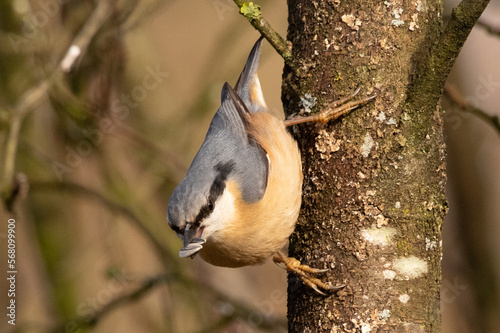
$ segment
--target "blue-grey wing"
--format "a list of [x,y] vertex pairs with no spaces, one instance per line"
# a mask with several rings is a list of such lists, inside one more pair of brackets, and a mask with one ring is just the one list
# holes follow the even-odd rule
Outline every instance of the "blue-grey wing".
[[247,134],[249,124],[248,119],[250,115],[244,103],[235,91],[226,83],[223,88],[222,95],[226,97],[213,119],[204,142],[192,164],[189,172],[197,172],[195,179],[204,178],[203,173],[211,174],[212,170],[200,170],[206,166],[214,167],[219,164],[231,164],[235,167],[230,176],[239,184],[243,200],[247,202],[255,202],[261,199],[266,191],[269,168],[269,164],[266,152],[260,145]]

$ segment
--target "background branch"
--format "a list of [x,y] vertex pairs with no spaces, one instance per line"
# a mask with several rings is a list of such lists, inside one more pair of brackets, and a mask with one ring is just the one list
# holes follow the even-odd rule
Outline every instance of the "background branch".
[[[112,211],[116,212],[124,216],[132,222],[134,226],[138,227],[141,231],[155,247],[157,253],[159,253],[164,263],[168,263],[168,268],[171,273],[161,275],[147,280],[136,290],[130,293],[122,295],[113,300],[104,306],[91,317],[80,317],[73,320],[81,328],[93,326],[112,310],[120,306],[133,301],[138,300],[143,296],[151,289],[164,283],[179,282],[184,285],[187,289],[192,290],[193,288],[202,290],[210,296],[214,298],[218,301],[228,303],[233,307],[233,312],[214,325],[226,324],[238,318],[240,318],[248,321],[258,311],[245,303],[234,299],[210,285],[203,282],[194,280],[181,273],[179,264],[162,245],[145,225],[130,209],[115,202],[107,198],[98,192],[81,185],[69,182],[42,182],[32,181],[30,187],[34,191],[63,191],[69,194],[80,195],[86,196],[95,200]],[[260,329],[273,330],[279,327],[283,328],[287,326],[285,321],[271,316],[266,318],[258,325]],[[63,325],[59,325],[53,332],[58,332]]]
[[126,217],[132,224],[134,226],[139,229],[144,236],[149,240],[164,263],[168,262],[170,266],[177,267],[177,262],[152,233],[134,212],[127,207],[114,202],[95,190],[86,187],[82,185],[66,181],[60,182],[50,181],[46,182],[32,181],[29,188],[33,191],[48,191],[65,192],[74,195],[83,195],[95,200],[110,210]]
[[477,23],[478,26],[484,29],[489,33],[494,35],[498,37],[500,37],[500,28],[494,27],[486,23],[482,20],[478,20]]
[[444,90],[448,97],[457,105],[463,110],[470,113],[476,115],[480,119],[481,119],[494,128],[498,135],[500,135],[500,122],[498,116],[491,116],[486,112],[468,103],[464,97],[459,91],[455,85],[450,84],[446,83]]
[[209,285],[202,282],[193,280],[179,274],[161,274],[147,279],[138,287],[134,290],[116,297],[104,305],[92,315],[88,316],[80,316],[61,324],[50,330],[48,332],[56,333],[65,331],[68,322],[72,323],[73,327],[81,329],[94,327],[108,315],[113,311],[120,307],[140,300],[155,288],[160,286],[165,283],[172,283],[177,282],[182,284],[187,288],[197,288],[202,289],[210,294],[216,301],[226,303],[232,306],[232,311],[225,315],[210,328],[198,332],[213,332],[212,328],[222,328],[238,318],[251,323],[260,329],[267,330],[274,332],[278,329],[282,329],[286,327],[286,321],[270,316],[263,316],[261,320],[257,323],[253,322],[254,315],[259,314],[258,310],[240,301],[234,299]]
[[[143,282],[141,286],[134,290],[128,293],[125,293],[113,299],[107,303],[90,316],[83,316],[77,317],[69,321],[75,329],[82,329],[94,327],[110,313],[120,307],[139,300],[148,294],[148,292],[164,283],[172,282],[174,279],[173,275],[163,274],[150,278]],[[69,323],[63,323],[48,331],[53,333],[66,332]]]
[[10,125],[6,142],[5,143],[5,154],[2,172],[2,177],[1,192],[4,202],[11,201],[16,158],[19,139],[20,130],[24,117],[40,103],[56,80],[60,80],[62,72],[68,72],[74,63],[88,46],[99,29],[106,21],[111,12],[111,7],[108,1],[99,1],[96,7],[84,26],[72,42],[58,66],[47,79],[41,82],[36,86],[30,89],[19,98],[19,102],[14,107],[10,109]]

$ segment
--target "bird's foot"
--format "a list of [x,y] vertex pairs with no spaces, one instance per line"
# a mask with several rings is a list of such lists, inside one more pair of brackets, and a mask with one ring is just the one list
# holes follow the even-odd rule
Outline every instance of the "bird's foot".
[[311,288],[319,294],[324,296],[328,295],[320,289],[322,289],[328,292],[333,292],[342,289],[347,285],[340,285],[334,286],[310,275],[311,274],[325,273],[329,269],[322,269],[312,268],[306,265],[302,265],[299,260],[292,257],[286,257],[282,252],[278,252],[273,256],[273,261],[279,266],[297,275],[302,281],[306,285]]
[[374,95],[357,100],[353,101],[353,98],[360,92],[360,87],[359,87],[349,95],[345,97],[333,102],[325,107],[322,111],[316,114],[309,116],[296,116],[291,118],[284,121],[285,126],[289,126],[307,122],[316,122],[325,123],[334,120],[356,108],[361,105],[377,97]]

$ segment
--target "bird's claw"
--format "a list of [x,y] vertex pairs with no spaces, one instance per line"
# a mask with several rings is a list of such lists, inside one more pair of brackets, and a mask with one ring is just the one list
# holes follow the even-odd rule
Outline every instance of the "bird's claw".
[[319,287],[329,292],[334,292],[344,288],[346,286],[345,284],[341,285],[334,286],[329,283],[325,283],[317,278],[311,277],[306,278],[302,276],[300,277],[303,283],[314,290],[314,291],[323,296],[327,296],[327,294],[319,289],[318,287]]
[[299,260],[294,258],[285,256],[283,253],[279,252],[273,257],[273,261],[279,266],[299,276],[302,282],[306,285],[312,289],[317,293],[323,296],[327,296],[327,294],[320,289],[330,292],[334,292],[339,290],[345,287],[347,285],[340,285],[334,286],[329,283],[325,283],[319,279],[312,276],[309,274],[317,274],[324,273],[330,270],[326,269],[319,269],[310,267],[306,265],[302,265]]

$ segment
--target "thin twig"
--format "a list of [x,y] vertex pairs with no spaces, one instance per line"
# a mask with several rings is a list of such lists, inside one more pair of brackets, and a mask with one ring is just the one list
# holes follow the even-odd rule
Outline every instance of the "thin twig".
[[378,96],[374,95],[360,99],[361,100],[351,101],[360,91],[360,87],[359,87],[349,95],[345,97],[333,102],[329,104],[316,114],[309,116],[298,116],[285,120],[284,123],[285,127],[299,124],[307,122],[315,122],[324,123],[335,120],[344,115],[364,104],[377,97]]
[[478,26],[483,28],[484,29],[489,33],[498,37],[500,37],[500,28],[496,27],[494,27],[488,24],[481,20],[478,20],[477,24]]
[[163,161],[167,163],[173,175],[170,175],[174,181],[179,182],[184,178],[187,170],[186,166],[182,163],[176,155],[167,150],[160,147],[156,144],[150,140],[145,137],[134,129],[128,126],[121,122],[117,121],[113,119],[113,123],[119,129],[118,134],[127,139],[135,143],[144,147],[150,151],[154,152],[157,155],[161,156]]
[[260,6],[252,2],[248,2],[237,0],[233,0],[240,9],[240,14],[246,17],[248,21],[252,24],[252,26],[262,34],[284,60],[286,64],[293,68],[294,66],[292,59],[292,55],[291,51],[286,42],[271,26],[262,16],[260,9]]
[[236,320],[237,318],[233,312],[231,315],[222,317],[216,322],[210,326],[204,328],[194,332],[197,333],[206,333],[219,332],[223,330],[223,328],[224,328]]
[[53,71],[51,75],[43,81],[23,94],[16,105],[9,110],[10,116],[10,126],[9,131],[5,145],[5,154],[2,172],[1,194],[4,200],[8,199],[12,190],[15,168],[15,163],[19,138],[20,129],[23,120],[27,114],[35,108],[46,95],[48,91],[55,81],[59,79],[63,73],[69,71],[74,63],[87,48],[93,38],[101,26],[107,22],[107,18],[111,12],[111,7],[108,1],[99,1],[96,7],[84,26],[77,35],[57,67]]
[[[61,72],[66,72],[70,70],[75,62],[79,57],[88,47],[93,38],[101,26],[107,22],[107,18],[111,13],[111,7],[107,1],[99,1],[97,6],[85,24],[66,51],[58,65],[53,72],[48,78],[26,92],[22,96],[19,103],[11,111],[23,118],[28,112],[32,111],[45,96],[52,85],[60,76]],[[80,50],[77,57],[74,53],[76,49]]]
[[[228,316],[233,320],[228,321],[228,323],[238,318],[255,326],[261,330],[276,332],[278,328],[284,329],[288,326],[286,320],[273,316],[265,316],[257,309],[244,302],[235,299],[210,285],[200,281],[190,280],[184,276],[181,281],[182,282],[186,283],[186,286],[196,286],[211,296],[215,298],[218,302],[225,303],[233,307],[233,313]],[[260,319],[256,322],[255,320],[256,315]]]
[[461,109],[465,111],[473,114],[487,123],[493,127],[496,131],[499,136],[500,134],[500,121],[498,116],[492,116],[480,109],[468,103],[461,93],[458,90],[455,85],[449,84],[447,83],[445,86],[445,92],[455,104],[457,104]]
[[[138,300],[147,295],[147,293],[156,287],[164,283],[168,283],[177,278],[173,275],[169,274],[163,274],[150,278],[145,281],[136,289],[128,293],[123,294],[113,299],[89,316],[83,316],[77,317],[69,321],[73,327],[80,329],[94,327],[107,315],[114,310],[122,306]],[[53,333],[65,332],[68,325],[68,323],[64,323],[48,331]]]
[[66,181],[61,182],[49,181],[48,182],[32,181],[30,184],[30,190],[35,191],[63,191],[74,194],[84,195],[95,200],[112,211],[124,216],[136,227],[140,230],[153,245],[156,251],[164,262],[169,262],[169,265],[174,266],[178,263],[157,239],[153,234],[146,226],[144,222],[133,212],[127,207],[119,204],[107,198],[100,193],[92,189],[86,187],[82,185]]
[[[164,177],[174,182],[179,183],[185,176],[187,169],[186,165],[172,152],[160,147],[149,139],[134,129],[118,119],[118,117],[111,112],[107,116],[107,117],[117,129],[114,133],[118,136],[131,141],[136,144],[145,148],[156,156],[160,156],[162,161],[166,164],[167,168]],[[62,90],[57,94],[59,97],[63,96],[80,108],[99,110],[90,103],[82,101],[65,85],[56,86]],[[89,111],[87,116],[95,122],[99,122],[100,118]]]
[[[176,282],[181,283],[187,288],[192,289],[193,286],[197,286],[217,301],[226,303],[232,306],[233,312],[215,324],[218,327],[223,324],[227,324],[239,318],[256,326],[260,329],[275,332],[280,328],[282,329],[286,328],[286,321],[272,316],[263,316],[258,310],[243,302],[235,300],[211,286],[178,274],[160,274],[160,275],[147,279],[138,287],[132,291],[118,296],[107,303],[90,316],[83,316],[77,317],[65,323],[57,325],[48,331],[55,333],[64,332],[69,322],[72,327],[81,329],[95,327],[104,317],[120,307],[138,301],[150,291],[164,283],[172,283]],[[259,319],[258,323],[254,321],[257,315]]]
[[106,23],[108,18],[112,12],[112,6],[109,1],[99,1],[91,16],[89,18],[83,27],[76,36],[59,64],[59,68],[65,73],[70,71],[73,65],[78,58],[85,53],[93,38],[101,27],[102,25]]
[[[14,117],[11,121],[9,130],[5,146],[5,157],[3,173],[2,182],[2,196],[6,195],[10,195],[14,173],[15,161],[21,124],[21,119],[18,117]],[[2,198],[5,200],[6,198]]]

